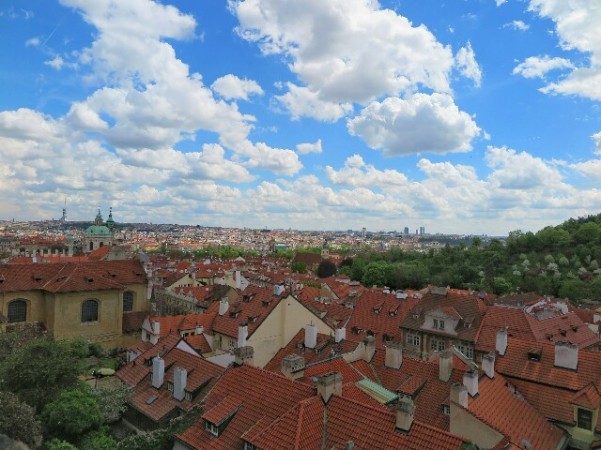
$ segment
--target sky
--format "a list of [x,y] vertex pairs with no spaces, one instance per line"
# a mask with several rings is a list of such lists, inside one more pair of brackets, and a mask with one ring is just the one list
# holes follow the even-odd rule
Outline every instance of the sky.
[[117,222],[175,223],[208,226],[318,230],[424,230],[428,233],[507,235],[511,230],[535,231],[571,218],[601,213],[601,0],[229,0],[1,0],[0,13],[0,220],[58,219],[66,201],[68,220],[93,220],[99,207],[106,218],[110,206]]

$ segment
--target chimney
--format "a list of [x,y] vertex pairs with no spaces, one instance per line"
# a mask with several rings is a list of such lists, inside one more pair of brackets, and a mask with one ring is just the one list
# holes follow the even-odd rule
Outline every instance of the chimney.
[[345,339],[346,337],[346,329],[345,327],[335,328],[335,342],[338,343]]
[[468,407],[468,393],[467,389],[464,385],[459,383],[456,383],[451,386],[450,395],[450,400],[451,404],[456,403],[463,407],[467,409]]
[[165,362],[160,356],[156,356],[153,360],[152,367],[152,386],[158,389],[162,386],[164,380],[165,366]]
[[323,401],[326,405],[333,394],[340,395],[342,394],[342,375],[338,372],[329,372],[318,377],[316,382],[317,386],[317,392]]
[[180,401],[184,399],[185,395],[185,390],[187,383],[187,370],[179,367],[175,367],[174,372],[174,386],[173,395],[176,400]]
[[220,301],[219,306],[219,315],[221,316],[225,315],[229,308],[229,304],[228,299],[227,297],[223,297]]
[[414,418],[415,406],[413,400],[406,397],[404,397],[399,399],[398,403],[394,404],[393,408],[394,408],[396,415],[396,429],[405,432],[409,432],[411,428]]
[[154,319],[151,323],[151,328],[152,332],[150,336],[150,341],[152,345],[156,345],[160,337],[160,322],[155,320]]
[[376,348],[374,336],[367,336],[364,340],[365,349],[364,356],[364,360],[367,362],[371,362],[372,359],[375,353]]
[[494,378],[495,368],[495,352],[491,352],[483,356],[482,361],[482,369],[488,378]]
[[398,369],[401,367],[402,361],[402,349],[400,343],[392,342],[386,343],[385,352],[385,367],[399,370]]
[[317,326],[312,323],[310,324],[305,325],[305,331],[304,346],[307,348],[312,349],[316,347],[317,341]]
[[244,324],[240,324],[238,328],[238,334],[237,347],[243,347],[247,345],[248,331],[248,326],[245,322]]
[[305,361],[304,357],[297,354],[289,354],[282,359],[281,364],[281,370],[282,374],[289,378],[296,379],[302,378],[304,375]]
[[238,366],[242,365],[246,365],[253,366],[254,364],[254,347],[246,345],[248,346],[239,347],[235,349],[234,348],[235,364]]
[[204,327],[201,325],[197,325],[195,328],[195,333],[196,335],[200,335],[203,334],[204,330]]
[[439,380],[443,382],[448,382],[452,374],[453,364],[453,352],[450,348],[439,353]]
[[506,329],[502,329],[498,331],[497,330],[496,339],[496,350],[499,354],[500,356],[504,356],[505,353],[507,348],[508,343],[507,336],[507,331]]
[[554,366],[573,370],[577,370],[578,364],[578,348],[576,344],[572,344],[568,342],[557,341],[555,344],[555,351]]
[[463,380],[463,385],[467,388],[468,394],[472,397],[478,396],[478,372],[475,370],[469,370],[464,373]]
[[235,288],[237,289],[241,289],[241,274],[240,270],[236,270],[235,273]]

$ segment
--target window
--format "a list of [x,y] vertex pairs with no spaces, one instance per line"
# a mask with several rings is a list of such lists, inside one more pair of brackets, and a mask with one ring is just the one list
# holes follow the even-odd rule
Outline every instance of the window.
[[433,328],[436,329],[444,329],[444,320],[440,319],[433,319]]
[[449,416],[450,414],[450,406],[448,405],[442,405],[442,410],[444,415]]
[[446,346],[446,345],[445,341],[440,339],[434,338],[432,338],[431,343],[431,349],[436,352],[445,350]]
[[420,335],[410,334],[408,335],[407,336],[407,344],[410,345],[415,346],[419,346],[420,344]]
[[131,291],[125,291],[123,294],[123,312],[128,312],[133,310],[134,293]]
[[82,307],[81,318],[81,322],[91,322],[98,321],[98,301],[89,299],[83,302]]
[[27,304],[25,300],[18,299],[13,301],[9,303],[8,308],[8,323],[25,322],[27,313]]
[[237,345],[237,340],[233,339],[229,338],[231,339],[228,339],[228,347],[230,351],[232,351],[236,349]]
[[192,400],[192,393],[188,391],[185,391],[185,400],[186,400],[191,402]]
[[473,351],[473,347],[468,345],[460,344],[458,346],[457,344],[457,349],[464,355],[468,358],[473,359],[474,356]]
[[174,391],[174,384],[170,382],[168,382],[167,387],[169,392],[173,393]]
[[209,431],[212,434],[216,436],[219,436],[219,429],[216,425],[211,422],[207,421],[205,421],[205,430]]
[[592,411],[586,409],[578,408],[577,413],[577,427],[582,429],[592,430]]

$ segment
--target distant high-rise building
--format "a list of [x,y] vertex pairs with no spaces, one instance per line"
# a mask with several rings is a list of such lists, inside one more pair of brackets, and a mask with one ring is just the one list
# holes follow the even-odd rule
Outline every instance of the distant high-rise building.
[[65,201],[64,208],[62,210],[62,216],[60,220],[63,223],[67,222],[66,221],[67,214],[66,209],[66,198]]
[[362,237],[365,238],[366,236],[366,229],[364,226],[362,229]]
[[404,233],[405,235],[409,235],[409,229],[408,227],[404,227]]
[[425,235],[425,227],[422,226],[419,228],[419,232],[420,236]]

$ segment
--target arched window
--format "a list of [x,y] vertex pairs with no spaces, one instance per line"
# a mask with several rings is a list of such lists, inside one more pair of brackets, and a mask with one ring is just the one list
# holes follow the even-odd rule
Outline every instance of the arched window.
[[93,242],[90,242],[89,245],[89,250],[92,251],[93,249]]
[[103,247],[104,246],[104,242],[100,242],[99,247]]
[[17,300],[11,301],[8,305],[8,323],[25,322],[27,314],[27,301],[18,299]]
[[83,302],[82,306],[81,319],[82,322],[89,322],[98,321],[98,301],[89,299]]
[[134,293],[131,291],[125,291],[123,294],[123,312],[128,312],[133,310],[134,297]]

